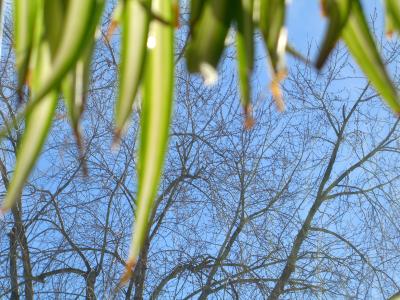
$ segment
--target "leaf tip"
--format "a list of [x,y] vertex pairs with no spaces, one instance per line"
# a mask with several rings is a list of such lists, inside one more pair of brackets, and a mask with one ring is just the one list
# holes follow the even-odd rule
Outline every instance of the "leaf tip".
[[281,72],[275,74],[270,85],[271,92],[276,105],[279,112],[283,112],[285,109],[285,104],[283,99],[282,92],[280,86],[280,82],[286,77],[286,73],[285,71],[281,71]]
[[245,118],[244,123],[244,128],[247,130],[251,130],[253,127],[255,123],[252,113],[252,108],[250,104],[244,106],[244,114]]
[[118,128],[114,130],[114,133],[111,147],[112,151],[117,152],[119,149],[121,141],[122,131],[120,128]]
[[137,260],[134,258],[127,261],[125,271],[121,278],[119,284],[117,284],[121,287],[125,285],[130,279],[132,276],[132,275],[137,263]]

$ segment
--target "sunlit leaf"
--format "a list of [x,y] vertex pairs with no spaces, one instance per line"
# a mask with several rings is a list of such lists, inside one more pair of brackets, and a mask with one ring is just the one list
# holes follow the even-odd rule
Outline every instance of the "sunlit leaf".
[[[122,30],[121,53],[119,91],[119,95],[116,102],[115,113],[115,134],[118,139],[128,120],[131,114],[133,105],[141,79],[144,67],[147,48],[147,43],[149,48],[153,47],[154,39],[153,35],[148,37],[149,22],[150,18],[149,13],[138,0],[129,0],[124,2],[124,7],[122,15]],[[147,0],[146,4],[151,6],[151,1]]]
[[89,87],[90,80],[91,62],[93,49],[93,44],[84,50],[74,69],[67,74],[62,82],[62,91],[64,96],[64,100],[68,113],[69,118],[78,148],[82,162],[82,170],[85,175],[88,173],[86,164],[84,158],[84,148],[81,133],[80,123],[85,106]]
[[64,95],[65,101],[66,106],[68,110],[68,114],[73,128],[75,132],[79,131],[79,125],[80,121],[84,108],[88,91],[90,79],[90,67],[92,50],[93,46],[91,46],[83,52],[81,57],[76,64],[75,69],[71,71],[65,78],[62,84],[62,90]]
[[66,0],[44,0],[44,19],[45,27],[44,27],[46,39],[48,40],[50,47],[52,57],[54,57],[59,49],[60,42],[62,38],[63,34],[62,35],[64,25],[65,17],[65,13],[68,4]]
[[44,83],[33,98],[33,102],[35,102],[43,97],[53,89],[59,86],[63,78],[75,65],[80,56],[81,52],[93,40],[96,27],[101,15],[98,11],[102,11],[104,4],[104,0],[80,1],[82,0],[70,0],[68,3],[62,35],[61,39],[59,43],[58,50],[53,60],[53,71],[45,78]]
[[14,8],[13,6],[14,18],[14,39],[16,62],[16,67],[18,75],[18,85],[21,86],[25,83],[27,77],[30,55],[31,55],[32,47],[33,36],[35,21],[35,17],[37,9],[38,4],[38,0],[13,0]]
[[385,5],[386,3],[386,32],[390,34],[393,30],[395,27],[398,32],[400,32],[400,2],[397,0],[386,0]]
[[350,15],[348,21],[343,29],[343,38],[349,50],[363,72],[365,73],[372,84],[395,113],[400,113],[400,103],[397,92],[386,70],[383,62],[377,49],[373,38],[369,30],[361,5],[359,1],[353,1]]
[[260,7],[259,26],[264,38],[265,44],[267,49],[272,70],[271,90],[275,101],[279,110],[284,110],[284,104],[280,88],[280,82],[286,75],[286,65],[285,58],[287,42],[287,31],[284,26],[285,22],[286,6],[285,0],[260,0]]
[[253,68],[254,60],[254,38],[253,15],[253,0],[240,0],[238,4],[235,15],[237,23],[237,30],[236,39],[238,74],[241,92],[241,99],[245,115],[245,128],[251,128],[253,123],[251,112],[251,92],[250,79]]
[[329,20],[327,29],[315,64],[317,69],[321,69],[329,55],[335,46],[340,37],[343,28],[347,21],[350,14],[352,0],[323,0],[324,9],[323,10]]
[[[49,131],[57,104],[57,93],[52,91],[37,105],[32,110],[26,117],[25,122],[25,130],[21,138],[17,153],[17,160],[15,166],[15,170],[8,188],[6,196],[1,209],[3,211],[10,209],[20,196],[24,185],[39,155]],[[43,31],[42,16],[42,11],[38,9],[38,13],[35,25],[34,46],[31,61],[31,65],[35,66],[32,70],[32,82],[31,87],[33,96],[39,88],[43,85],[44,80],[51,72],[50,46],[47,41],[41,41],[41,35]]]
[[[149,219],[153,206],[154,199],[157,193],[158,186],[162,172],[164,159],[167,148],[168,137],[170,120],[173,102],[174,46],[173,28],[170,24],[166,24],[154,19],[151,24],[149,35],[154,38],[154,47],[149,48],[146,64],[143,93],[143,98],[141,114],[141,134],[139,154],[138,183],[136,217],[133,237],[127,262],[127,271],[121,282],[126,281],[130,276],[131,271],[136,262],[145,239],[147,235]],[[174,4],[172,0],[153,0],[152,7],[154,13],[159,15],[164,19],[172,22],[173,18],[173,6]]]

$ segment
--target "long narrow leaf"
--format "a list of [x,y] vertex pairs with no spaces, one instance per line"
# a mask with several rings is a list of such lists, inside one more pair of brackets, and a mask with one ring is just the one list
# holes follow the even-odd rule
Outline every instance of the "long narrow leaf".
[[[121,281],[123,282],[128,279],[132,268],[135,264],[147,235],[150,214],[152,210],[154,199],[156,195],[163,167],[164,158],[166,153],[167,147],[169,128],[173,101],[174,49],[173,28],[171,25],[162,23],[157,20],[153,20],[150,29],[150,35],[154,40],[154,47],[150,47],[146,64],[141,121],[141,136],[139,154],[138,185],[136,216],[133,239],[130,247],[129,256],[127,262],[127,272]],[[154,13],[166,20],[172,20],[173,16],[173,0],[153,0],[152,6]]]
[[324,39],[315,64],[317,69],[321,69],[332,50],[335,46],[340,37],[341,32],[347,21],[350,14],[352,0],[325,0],[325,12],[329,20],[328,27],[325,34]]
[[[146,44],[148,39],[149,20],[150,20],[149,12],[144,8],[142,3],[138,0],[127,0],[124,5],[122,16],[122,34],[121,51],[119,96],[116,102],[115,113],[115,132],[117,140],[126,125],[132,111],[132,106],[134,102],[142,76],[143,72],[147,48]],[[147,0],[146,5],[151,6],[151,0]],[[149,45],[154,41],[149,39]]]
[[204,2],[205,4],[206,0],[191,0],[190,3],[190,25],[193,26],[195,25],[202,13],[204,6]]
[[14,18],[14,39],[16,62],[16,67],[18,75],[18,84],[20,88],[25,82],[27,78],[28,69],[30,56],[31,55],[32,45],[36,11],[37,11],[38,1],[36,0],[13,0],[14,8],[13,6]]
[[32,99],[32,102],[35,102],[43,97],[54,88],[58,88],[63,78],[75,65],[80,56],[81,51],[90,43],[94,37],[94,32],[101,15],[98,11],[103,9],[104,4],[104,0],[92,0],[88,1],[76,0],[70,0],[68,3],[68,7],[65,18],[65,24],[63,29],[62,38],[59,43],[58,50],[53,60],[54,64],[53,70],[46,78],[44,84]]
[[[52,91],[26,116],[25,125],[25,130],[21,138],[17,154],[15,169],[12,179],[8,188],[6,196],[1,209],[3,212],[11,208],[20,196],[24,185],[39,155],[50,129],[57,102],[57,93]],[[35,25],[35,44],[33,50],[31,64],[34,65],[32,76],[32,91],[33,95],[43,85],[43,81],[51,72],[50,46],[47,41],[41,41],[42,27],[42,15],[39,11]]]
[[397,0],[386,0],[385,5],[386,3],[386,20],[389,24],[386,25],[386,28],[389,29],[390,33],[392,28],[393,30],[395,27],[397,31],[400,32],[400,2]]
[[235,15],[237,22],[237,37],[236,39],[238,75],[241,92],[241,101],[244,109],[245,117],[245,128],[251,128],[253,121],[251,114],[251,93],[250,78],[254,62],[254,42],[253,11],[253,0],[239,0]]
[[48,40],[50,47],[52,58],[54,58],[57,53],[59,49],[60,43],[63,36],[63,28],[65,24],[65,12],[68,4],[66,0],[44,0],[44,19],[45,27],[44,27],[46,39]]
[[188,45],[186,53],[187,67],[190,72],[200,72],[206,77],[211,73],[216,75],[216,69],[225,46],[225,39],[227,35],[232,15],[230,7],[233,4],[228,0],[208,0],[203,5],[201,16],[191,29],[192,38]]
[[85,107],[88,91],[89,90],[91,63],[94,43],[88,46],[88,49],[84,50],[74,69],[68,73],[62,82],[61,88],[64,96],[64,102],[68,111],[69,120],[73,131],[82,163],[83,174],[87,175],[88,173],[86,161],[84,159],[84,148],[82,138],[80,125],[83,112]]
[[284,104],[279,84],[282,79],[286,76],[286,65],[285,58],[287,42],[287,29],[284,27],[286,11],[286,0],[260,0],[260,14],[259,25],[264,38],[265,44],[268,51],[269,59],[271,65],[272,73],[271,90],[276,103],[279,110],[284,110]]
[[386,70],[383,62],[377,49],[373,38],[369,30],[361,5],[359,1],[353,0],[351,12],[347,23],[343,30],[343,38],[352,55],[362,70],[382,97],[393,111],[398,114],[400,113],[400,103],[397,92]]

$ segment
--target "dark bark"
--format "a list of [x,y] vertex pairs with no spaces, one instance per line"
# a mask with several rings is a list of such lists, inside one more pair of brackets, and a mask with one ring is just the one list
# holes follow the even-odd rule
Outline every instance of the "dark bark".
[[96,299],[95,290],[95,284],[97,275],[95,270],[93,269],[92,269],[87,273],[86,278],[86,299],[89,300],[94,300]]
[[137,264],[133,275],[133,279],[135,288],[134,300],[142,300],[143,298],[145,280],[147,268],[147,259],[149,247],[149,241],[147,238],[146,240],[142,250]]
[[18,283],[17,262],[17,244],[16,233],[16,229],[14,226],[9,234],[10,242],[10,276],[11,294],[10,299],[16,300],[20,299],[19,296]]

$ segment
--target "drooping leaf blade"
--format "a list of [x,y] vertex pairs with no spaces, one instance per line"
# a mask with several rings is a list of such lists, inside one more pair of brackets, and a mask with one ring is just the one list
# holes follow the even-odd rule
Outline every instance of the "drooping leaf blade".
[[335,46],[340,37],[342,30],[346,23],[350,14],[352,0],[325,0],[324,11],[327,16],[329,20],[327,29],[319,52],[316,61],[315,65],[317,69],[321,69],[329,55]]
[[235,15],[237,26],[236,40],[237,58],[237,65],[238,75],[241,93],[241,100],[245,116],[245,128],[251,128],[253,121],[251,113],[251,93],[250,78],[254,62],[254,37],[253,14],[253,0],[240,0],[236,9]]
[[29,63],[30,58],[32,49],[33,35],[35,23],[37,8],[38,10],[38,0],[13,0],[14,24],[14,43],[16,60],[15,62],[18,75],[18,86],[21,87],[25,82],[27,78]]
[[72,130],[74,134],[81,162],[82,162],[82,170],[84,175],[88,175],[87,165],[84,156],[85,154],[81,131],[81,120],[85,107],[89,89],[91,65],[94,43],[84,50],[74,69],[68,73],[62,81],[61,88],[64,98],[64,102],[68,112],[68,115]]
[[398,114],[400,113],[400,103],[397,92],[386,70],[383,62],[370,31],[364,15],[362,7],[359,1],[354,0],[352,3],[351,13],[349,17],[348,21],[343,29],[342,34],[344,40],[350,52],[362,70],[375,88],[393,111]]
[[[115,134],[118,139],[131,115],[133,105],[142,77],[147,49],[147,42],[151,45],[154,41],[150,38],[148,42],[148,34],[150,17],[148,12],[139,0],[127,0],[124,4],[124,8],[122,14],[122,36],[121,49],[120,72],[119,81],[120,79],[119,95],[116,101],[115,112]],[[146,5],[151,6],[151,0],[147,0]]]
[[287,43],[287,31],[285,27],[286,5],[286,0],[260,0],[260,4],[259,11],[260,9],[259,26],[264,38],[265,45],[267,49],[272,72],[271,89],[273,96],[278,108],[280,111],[284,110],[284,104],[282,95],[279,84],[286,75],[286,63],[285,58]]
[[209,0],[204,3],[201,13],[197,22],[192,25],[191,32],[192,35],[186,50],[186,59],[188,70],[191,72],[200,72],[207,78],[209,74],[216,75],[216,69],[221,56],[225,47],[225,39],[227,35],[231,21],[232,15],[232,9],[230,9],[231,2],[228,0]]
[[[51,126],[57,103],[57,93],[53,90],[25,116],[25,129],[18,147],[15,168],[12,178],[8,187],[7,193],[1,208],[3,212],[11,208],[20,196],[25,183],[38,158]],[[42,11],[40,8],[36,17],[33,51],[30,62],[32,71],[32,81],[31,88],[33,95],[43,85],[44,79],[52,72],[51,63],[50,47],[47,41],[42,41],[41,36],[43,31],[42,16]]]
[[400,2],[395,0],[386,0],[385,4],[386,8],[386,29],[389,34],[390,34],[393,29],[396,29],[398,33],[399,31],[400,33]]
[[202,13],[204,6],[205,0],[191,0],[190,3],[190,25],[193,26],[195,25]]
[[80,56],[81,51],[90,43],[94,37],[94,33],[101,15],[102,14],[98,12],[103,10],[104,4],[104,0],[81,1],[82,0],[70,0],[68,3],[64,26],[61,41],[60,39],[58,50],[53,60],[53,71],[46,77],[44,85],[37,92],[32,101],[34,103],[42,98],[53,89],[59,87],[63,78],[75,65]]
[[[171,25],[160,22],[159,20],[153,19],[150,28],[149,35],[153,37],[155,42],[154,47],[148,49],[148,55],[146,63],[141,114],[141,133],[139,155],[137,204],[135,215],[136,217],[134,228],[134,232],[127,262],[127,272],[121,281],[124,282],[129,278],[132,267],[135,265],[148,231],[149,219],[153,206],[154,199],[157,193],[158,186],[162,172],[164,159],[167,147],[170,121],[173,103],[174,67],[174,37],[173,33],[174,29]],[[173,0],[153,0],[152,9],[165,20],[173,20],[173,9],[174,5]]]
[[51,52],[52,58],[54,58],[58,51],[63,34],[63,28],[65,24],[65,13],[68,5],[67,0],[45,0],[44,3],[44,33],[49,44]]

